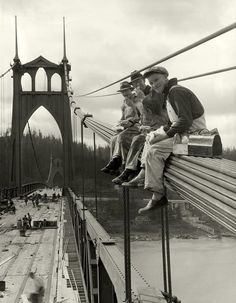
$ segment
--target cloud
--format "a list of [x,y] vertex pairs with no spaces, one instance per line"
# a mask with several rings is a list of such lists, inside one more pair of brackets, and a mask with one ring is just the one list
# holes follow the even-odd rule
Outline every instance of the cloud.
[[[235,15],[236,3],[232,0],[201,0],[197,2],[192,0],[164,1],[156,0],[139,1],[135,0],[87,1],[76,0],[46,1],[11,0],[13,1],[1,1],[0,22],[1,29],[0,52],[1,73],[7,69],[14,56],[14,15],[18,15],[18,28],[19,54],[21,61],[25,63],[41,55],[53,62],[59,63],[63,57],[62,34],[62,17],[66,16],[67,55],[71,66],[72,86],[76,95],[86,93],[117,80],[128,74],[135,69],[139,69],[156,61],[163,58],[235,21]],[[162,63],[169,71],[171,76],[180,78],[235,65],[235,56],[236,42],[234,30],[202,45],[190,51]],[[235,81],[235,71],[222,74],[188,81],[180,83],[194,91],[203,103],[206,110],[206,116],[219,116],[219,121],[228,115],[236,112],[235,100],[236,96]],[[121,96],[94,99],[76,98],[83,110],[92,113],[100,120],[114,124],[120,117]],[[11,87],[9,79],[4,82],[8,85],[8,90],[5,89],[6,105],[12,100]],[[102,94],[113,93],[117,91],[119,84],[97,93]],[[229,136],[227,128],[222,128],[222,136]],[[38,120],[38,128],[43,127]]]
[[223,115],[208,115],[207,118],[207,125],[209,129],[217,128],[218,129],[221,136],[223,147],[231,147],[235,146],[235,140],[236,120],[236,114],[231,113],[233,114]]

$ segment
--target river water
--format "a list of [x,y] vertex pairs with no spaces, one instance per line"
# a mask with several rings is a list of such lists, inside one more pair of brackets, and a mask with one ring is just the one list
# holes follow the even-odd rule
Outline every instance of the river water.
[[[185,201],[179,201],[170,203],[169,210],[170,246],[171,250],[172,283],[173,295],[175,295],[184,303],[229,303],[236,302],[236,238],[221,226],[207,216]],[[148,282],[159,290],[163,290],[162,269],[162,263],[160,234],[161,228],[159,211],[153,212],[146,216],[137,216],[137,209],[145,204],[141,198],[142,192],[138,192],[133,198],[130,193],[130,207],[131,241],[131,248],[132,262]],[[103,198],[99,203],[99,217],[104,228],[115,238],[121,250],[123,250],[123,234],[124,230],[123,217],[123,200],[116,198],[107,200]]]
[[[171,239],[171,253],[172,275],[172,282],[173,294],[177,296],[182,302],[193,303],[223,303],[236,302],[236,239],[232,238],[213,239],[205,238],[197,239]],[[163,291],[161,248],[161,241],[133,241],[131,248],[132,262],[140,271],[150,284]]]

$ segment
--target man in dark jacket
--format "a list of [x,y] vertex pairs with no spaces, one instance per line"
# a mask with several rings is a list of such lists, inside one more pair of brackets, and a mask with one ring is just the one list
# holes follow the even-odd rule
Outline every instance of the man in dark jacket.
[[157,208],[167,203],[163,177],[163,171],[165,166],[165,162],[169,156],[173,149],[173,138],[175,134],[190,133],[204,129],[206,129],[204,114],[204,109],[201,103],[192,91],[184,87],[177,85],[177,79],[172,79],[168,80],[168,71],[163,67],[157,66],[151,68],[143,74],[148,80],[153,90],[164,95],[166,102],[166,107],[170,122],[169,125],[159,128],[159,129],[148,134],[146,140],[148,147],[146,155],[146,160],[145,164],[146,168],[145,173],[145,188],[153,192],[152,198],[145,207],[139,210],[140,215],[152,209]]

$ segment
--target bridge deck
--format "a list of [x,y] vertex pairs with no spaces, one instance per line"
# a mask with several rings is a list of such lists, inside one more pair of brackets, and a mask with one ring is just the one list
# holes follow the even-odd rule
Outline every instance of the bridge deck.
[[[16,210],[16,214],[5,214],[1,216],[0,225],[0,280],[6,282],[6,289],[2,293],[1,303],[14,302],[27,302],[27,299],[22,301],[21,297],[23,293],[26,299],[30,293],[34,291],[34,286],[32,281],[28,276],[28,272],[36,270],[36,276],[41,277],[45,285],[45,302],[53,302],[54,298],[58,296],[58,289],[60,286],[60,298],[69,298],[71,302],[76,302],[72,288],[67,288],[66,281],[61,278],[64,277],[66,265],[62,262],[63,250],[63,215],[62,211],[64,199],[62,198],[57,202],[41,203],[40,209],[34,208],[30,200],[26,206],[24,201],[15,201]],[[20,236],[19,230],[15,228],[18,217],[21,218],[29,212],[32,217],[32,222],[45,219],[49,221],[57,221],[58,228],[27,229],[25,237]]]

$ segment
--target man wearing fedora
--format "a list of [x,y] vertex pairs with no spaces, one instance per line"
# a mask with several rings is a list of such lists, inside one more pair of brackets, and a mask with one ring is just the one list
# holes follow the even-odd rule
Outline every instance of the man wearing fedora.
[[151,89],[151,86],[147,85],[146,86],[145,79],[141,73],[136,70],[132,72],[131,71],[130,80],[131,78],[131,83],[135,90],[138,96],[138,92],[140,89],[142,93],[146,96],[150,93]]
[[101,169],[102,172],[112,174],[117,174],[119,167],[123,164],[125,164],[127,156],[133,137],[139,134],[139,122],[141,115],[141,103],[133,92],[133,88],[129,82],[125,81],[121,82],[119,92],[123,95],[124,99],[121,109],[122,115],[118,125],[114,128],[117,132],[117,136],[116,134],[111,140],[110,147],[111,155],[111,159],[109,163],[105,167]]
[[[141,133],[133,137],[129,150],[126,161],[125,165],[125,169],[123,171],[119,176],[112,180],[113,183],[120,185],[124,182],[129,181],[138,174],[139,170],[139,158],[142,151],[145,140],[145,135],[142,131]],[[143,107],[142,102],[146,95],[150,94],[151,87],[145,84],[145,79],[141,73],[136,70],[131,72],[130,76],[131,82],[130,82],[134,88],[134,92],[136,99],[138,109],[141,114],[141,124],[143,124]]]
[[147,78],[153,90],[154,90],[158,93],[162,93],[166,102],[167,113],[169,117],[170,123],[164,127],[158,129],[148,134],[146,139],[148,148],[145,161],[145,189],[151,190],[153,194],[150,200],[144,208],[139,209],[140,214],[145,213],[150,210],[160,207],[167,204],[166,194],[164,184],[163,173],[166,161],[173,149],[173,138],[175,134],[180,133],[193,132],[206,129],[206,126],[204,114],[204,109],[201,103],[192,91],[177,84],[177,78],[168,80],[169,72],[163,67],[157,66],[151,68],[144,73],[144,77]]

